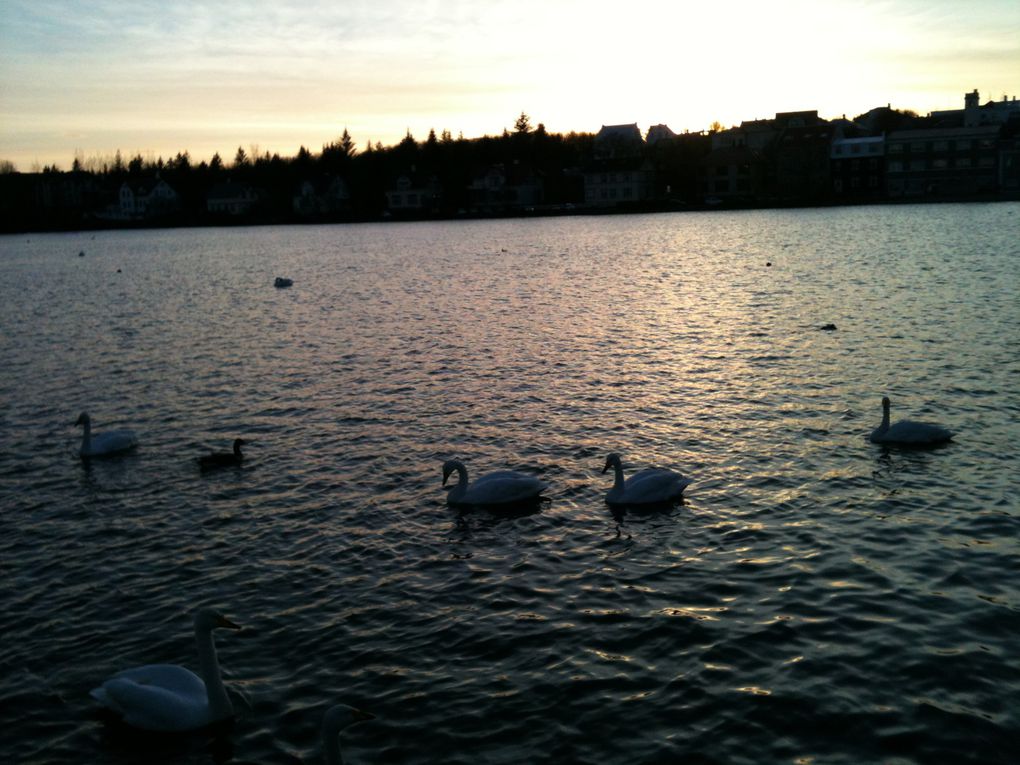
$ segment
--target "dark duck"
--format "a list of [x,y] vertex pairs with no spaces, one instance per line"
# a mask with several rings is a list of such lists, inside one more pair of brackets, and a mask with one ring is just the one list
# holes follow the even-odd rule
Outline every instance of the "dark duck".
[[233,443],[233,448],[232,452],[216,452],[206,455],[201,456],[199,460],[200,469],[204,470],[241,465],[243,458],[241,448],[246,442],[240,438],[236,438]]

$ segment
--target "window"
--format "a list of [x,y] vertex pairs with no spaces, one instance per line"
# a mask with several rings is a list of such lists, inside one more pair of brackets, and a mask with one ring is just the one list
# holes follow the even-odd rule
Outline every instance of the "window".
[[972,165],[972,160],[968,157],[958,157],[955,161],[955,166],[959,168],[970,168]]
[[903,171],[903,163],[900,161],[890,161],[888,164],[888,172],[894,173],[898,173]]
[[857,154],[861,153],[861,145],[859,144],[853,144],[852,147],[852,153]]
[[913,153],[919,153],[924,152],[925,148],[925,143],[922,141],[915,141],[910,144],[910,151]]
[[891,143],[888,148],[889,154],[899,154],[903,153],[903,148],[904,148],[902,143]]
[[948,141],[944,140],[934,142],[933,146],[933,150],[937,152],[943,152],[948,151]]
[[983,156],[979,158],[979,167],[986,168],[994,167],[995,163],[995,158],[991,156]]
[[972,141],[969,139],[958,139],[955,143],[956,150],[961,151],[970,150],[972,147]]
[[912,171],[922,171],[926,169],[926,164],[924,160],[913,160],[910,162],[909,169]]
[[937,158],[932,161],[931,165],[932,169],[946,169],[948,166],[948,160],[943,158]]

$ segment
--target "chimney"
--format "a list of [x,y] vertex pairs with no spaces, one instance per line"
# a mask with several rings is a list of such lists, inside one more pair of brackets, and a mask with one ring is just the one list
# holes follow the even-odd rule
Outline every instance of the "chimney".
[[980,121],[979,112],[979,91],[976,89],[970,93],[965,94],[964,123],[964,127],[974,127],[978,126]]

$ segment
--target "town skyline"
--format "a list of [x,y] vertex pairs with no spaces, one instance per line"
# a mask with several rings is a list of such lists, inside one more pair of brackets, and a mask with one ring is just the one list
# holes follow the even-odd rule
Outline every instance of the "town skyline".
[[961,94],[979,89],[983,100],[1011,96],[1020,62],[1020,4],[987,0],[962,7],[946,2],[827,3],[822,7],[791,0],[768,5],[736,3],[723,11],[651,2],[639,14],[607,17],[578,2],[419,5],[394,0],[343,7],[253,3],[228,11],[189,2],[177,4],[98,2],[84,8],[65,2],[28,3],[15,0],[0,8],[0,40],[4,54],[0,74],[0,158],[24,172],[51,164],[67,170],[76,155],[173,156],[186,150],[196,163],[218,154],[227,162],[238,146],[293,157],[302,145],[314,152],[348,130],[361,150],[368,142],[394,146],[409,132],[420,141],[433,129],[471,138],[500,134],[523,111],[555,133],[596,132],[604,124],[668,125],[676,132],[707,130],[715,121],[726,127],[783,111],[815,109],[825,118],[850,117],[884,105],[921,114],[958,107]]

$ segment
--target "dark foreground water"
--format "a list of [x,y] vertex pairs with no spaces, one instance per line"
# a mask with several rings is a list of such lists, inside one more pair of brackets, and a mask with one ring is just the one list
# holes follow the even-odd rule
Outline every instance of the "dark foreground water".
[[[996,204],[398,225],[127,232],[0,237],[0,761],[7,763],[316,763],[321,711],[342,700],[378,715],[344,734],[345,757],[353,763],[1016,763],[1020,739],[1020,204]],[[215,605],[246,629],[217,633],[221,662],[239,715],[231,730],[172,737],[133,735],[103,724],[87,691],[117,669],[162,661],[196,667],[190,615],[199,604]],[[552,486],[540,513],[511,518],[449,510],[440,484],[442,460],[462,458],[473,474],[510,467],[539,475]],[[602,501],[610,482],[600,471],[608,451],[620,451],[629,472],[652,464],[676,467],[695,479],[682,508],[616,519]],[[867,443],[887,393],[895,416],[938,422],[960,433],[955,443],[933,451],[890,451]],[[83,466],[74,420],[85,409],[98,429],[133,427],[142,443],[133,456]],[[194,458],[237,437],[253,439],[244,468],[201,475]],[[292,289],[273,289],[278,275],[294,278]]]

